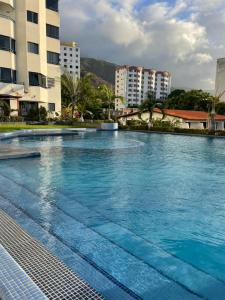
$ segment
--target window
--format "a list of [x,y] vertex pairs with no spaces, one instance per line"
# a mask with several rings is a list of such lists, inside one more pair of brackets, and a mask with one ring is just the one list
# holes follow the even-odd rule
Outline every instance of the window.
[[50,88],[55,87],[55,79],[53,78],[48,77],[47,80],[47,84],[49,89]]
[[32,42],[28,42],[28,52],[30,53],[39,54],[39,45],[35,43]]
[[9,83],[16,83],[16,71],[9,68],[1,68],[0,66],[0,82]]
[[15,40],[7,36],[1,35],[0,36],[0,50],[10,51],[11,52],[15,53]]
[[48,51],[47,52],[47,63],[52,64],[59,65],[59,54],[57,53],[52,52]]
[[58,12],[58,0],[46,0],[46,8],[54,11]]
[[69,59],[64,59],[64,62],[67,62],[68,60]]
[[48,103],[48,109],[50,112],[54,112],[55,110],[55,103]]
[[27,11],[27,21],[37,24],[38,24],[38,13],[31,11]]
[[46,82],[46,76],[42,75],[43,74],[33,72],[29,72],[29,82],[30,86],[39,86],[45,88],[46,88],[47,83]]
[[59,27],[54,26],[49,24],[46,24],[46,32],[47,36],[55,39],[59,39]]

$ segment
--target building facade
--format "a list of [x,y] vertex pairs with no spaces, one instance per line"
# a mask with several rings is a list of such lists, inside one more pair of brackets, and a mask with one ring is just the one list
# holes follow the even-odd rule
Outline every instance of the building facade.
[[225,102],[225,58],[221,58],[217,60],[217,64],[216,79],[215,91],[215,95],[221,99],[219,100]]
[[121,66],[116,68],[115,77],[115,95],[125,98],[125,103],[121,103],[120,99],[116,99],[115,104],[116,110],[120,110],[126,107],[132,107],[140,105],[143,101],[147,99],[148,93],[152,93],[156,99],[164,99],[170,94],[171,88],[171,74],[168,72],[163,72],[150,69],[146,69],[142,67],[128,66]]
[[61,74],[59,62],[60,48],[59,34],[60,20],[58,9],[58,0],[0,0],[0,101],[7,101],[14,115],[26,116],[30,109],[35,109],[42,106],[53,115],[61,112],[61,82],[60,78]]
[[80,48],[76,42],[61,42],[61,50],[60,61],[62,72],[66,72],[65,71],[71,74],[72,74],[78,78],[80,78]]

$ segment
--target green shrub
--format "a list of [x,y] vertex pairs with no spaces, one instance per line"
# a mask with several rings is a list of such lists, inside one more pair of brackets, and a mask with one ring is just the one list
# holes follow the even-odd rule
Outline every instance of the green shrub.
[[153,127],[167,129],[171,129],[175,128],[179,126],[179,121],[166,121],[158,119],[152,121],[153,125]]

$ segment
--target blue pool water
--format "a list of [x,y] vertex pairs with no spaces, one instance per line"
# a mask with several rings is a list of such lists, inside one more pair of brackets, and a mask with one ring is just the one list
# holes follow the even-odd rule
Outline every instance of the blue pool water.
[[108,299],[157,299],[161,300],[192,299],[225,299],[225,139],[122,132],[85,132],[76,136],[52,137],[30,137],[8,140],[4,142],[25,147],[38,148],[42,154],[41,158],[35,158],[0,161],[0,207],[15,219],[20,225],[41,242]]

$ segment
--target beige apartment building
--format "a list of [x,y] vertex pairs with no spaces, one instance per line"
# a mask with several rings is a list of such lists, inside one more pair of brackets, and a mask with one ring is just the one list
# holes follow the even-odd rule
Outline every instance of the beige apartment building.
[[58,0],[0,0],[0,101],[6,101],[10,106],[12,115],[26,116],[30,109],[35,109],[41,106],[45,107],[49,114],[54,115],[61,112],[61,84],[60,80],[61,74],[59,62],[60,50],[59,32],[60,20],[58,9]]

